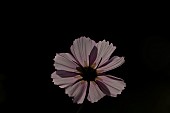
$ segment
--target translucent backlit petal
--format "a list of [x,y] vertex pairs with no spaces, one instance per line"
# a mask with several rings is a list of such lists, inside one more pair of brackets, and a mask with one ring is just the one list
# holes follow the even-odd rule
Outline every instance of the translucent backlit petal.
[[73,97],[73,102],[76,103],[80,104],[83,103],[83,102],[85,98],[87,87],[87,81],[82,81],[84,80],[80,81],[71,86],[70,86],[65,89],[65,93],[69,95],[71,97]]
[[111,60],[107,61],[104,65],[99,67],[98,69],[97,67],[97,71],[101,73],[106,72],[108,71],[116,68],[123,64],[125,62],[124,57],[116,57],[118,56],[111,58]]
[[89,93],[87,99],[92,103],[96,102],[101,99],[101,98],[105,96],[105,95],[99,88],[97,84],[93,81],[94,82],[90,81]]
[[63,78],[68,77],[73,77],[78,75],[78,73],[66,71],[64,70],[58,70],[57,69],[56,74]]
[[59,53],[61,54],[56,54],[55,59],[54,57],[55,64],[54,62],[55,69],[60,70],[64,70],[72,72],[77,72],[76,67],[80,67],[74,62],[76,62],[74,58],[73,58],[71,54],[67,53]]
[[[82,78],[82,77],[78,75],[75,77],[71,77],[63,78],[56,74],[56,72],[53,72],[51,76],[51,77],[53,80],[54,84],[58,85],[62,88],[66,88],[65,87],[70,85],[74,83],[78,80]],[[80,77],[77,77],[78,76]]]
[[92,50],[96,43],[94,41],[89,38],[83,37],[81,37],[77,39],[73,42],[73,44],[70,49],[72,53],[75,58],[83,67],[88,66],[89,66],[89,56]]
[[95,61],[96,64],[100,66],[106,62],[110,57],[112,53],[113,53],[116,48],[116,46],[113,46],[112,42],[110,45],[108,41],[106,42],[104,39],[103,41],[99,41],[96,45],[98,50],[97,57]]
[[89,63],[90,66],[93,65],[93,64],[97,57],[97,52],[98,50],[96,46],[94,46],[89,56],[89,61],[90,65]]
[[110,93],[110,96],[116,97],[118,95],[116,94],[121,94],[122,90],[124,90],[124,89],[126,86],[125,82],[120,79],[121,80],[115,79],[113,78],[115,77],[111,78],[113,77],[108,77],[110,76],[112,75],[110,75],[108,76],[99,76],[98,77],[99,79],[97,80],[101,82],[109,89]]

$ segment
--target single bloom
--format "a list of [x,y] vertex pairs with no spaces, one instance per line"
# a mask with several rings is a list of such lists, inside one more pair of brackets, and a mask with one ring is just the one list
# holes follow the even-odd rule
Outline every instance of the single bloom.
[[74,40],[73,45],[70,47],[71,53],[57,53],[54,59],[54,66],[56,70],[56,71],[52,73],[51,78],[52,78],[55,85],[59,85],[60,88],[65,88],[65,93],[69,95],[68,96],[73,98],[73,102],[79,104],[83,103],[84,100],[87,99],[92,103],[96,102],[106,95],[110,96],[115,97],[122,92],[126,85],[123,79],[116,77],[112,75],[105,74],[105,72],[109,71],[118,67],[124,63],[124,57],[115,56],[111,57],[111,54],[115,51],[116,47],[111,42],[109,45],[109,42],[104,40],[97,43],[89,38],[84,37],[80,37],[80,38]]

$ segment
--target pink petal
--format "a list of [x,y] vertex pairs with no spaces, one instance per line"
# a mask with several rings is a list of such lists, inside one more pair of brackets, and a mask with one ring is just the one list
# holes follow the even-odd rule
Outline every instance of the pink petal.
[[103,75],[106,76],[112,79],[120,81],[123,81],[123,79],[116,77],[112,75]]
[[92,40],[89,38],[83,37],[79,37],[81,38],[75,39],[75,42],[74,40],[73,44],[70,49],[71,49],[71,51],[73,55],[76,59],[83,67],[88,66],[89,66],[89,56],[91,51],[96,43]]
[[55,64],[54,62],[55,69],[60,70],[64,70],[72,72],[78,72],[76,69],[76,67],[80,67],[74,62],[76,62],[74,58],[73,58],[71,54],[67,53],[59,53],[61,54],[56,54],[55,59],[54,57]]
[[62,70],[58,70],[57,69],[56,74],[63,78],[68,77],[73,77],[78,75],[78,73],[72,72]]
[[59,85],[60,88],[64,88],[74,83],[78,80],[82,78],[78,77],[80,78],[76,77],[71,77],[63,78],[56,74],[56,72],[52,73],[51,77],[53,80],[54,84]]
[[106,95],[99,89],[98,85],[94,82],[90,81],[89,93],[87,99],[91,102],[93,103],[98,101],[99,100]]
[[118,95],[116,94],[121,94],[122,90],[124,90],[124,89],[126,86],[125,82],[121,80],[114,79],[110,77],[107,77],[112,75],[110,75],[106,76],[98,76],[99,80],[98,78],[97,80],[105,84],[109,90],[111,94],[109,95],[115,97]]
[[110,92],[106,85],[100,81],[96,79],[95,81],[96,83],[99,87],[102,92],[107,95],[110,95]]
[[106,42],[104,39],[103,41],[99,41],[96,46],[97,46],[98,52],[97,57],[95,63],[97,64],[96,67],[99,63],[99,66],[103,64],[109,59],[111,55],[114,51],[116,48],[116,46],[113,46],[112,42],[110,45],[108,41]]
[[74,97],[73,100],[74,103],[78,103],[79,104],[83,103],[83,102],[85,98],[87,87],[87,81],[80,81],[71,86],[66,88],[65,91],[65,93],[69,95],[70,97]]
[[99,67],[98,69],[97,67],[97,71],[100,73],[107,72],[108,71],[116,68],[123,64],[125,62],[124,57],[120,57],[116,56],[116,57],[111,58],[111,60],[110,60],[104,64],[104,65]]
[[98,51],[96,46],[94,46],[89,56],[89,61],[90,65],[89,63],[90,66],[93,64],[97,57],[97,51]]

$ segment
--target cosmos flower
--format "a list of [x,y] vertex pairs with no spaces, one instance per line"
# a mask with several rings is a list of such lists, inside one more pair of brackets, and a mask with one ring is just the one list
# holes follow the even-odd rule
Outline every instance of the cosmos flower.
[[104,40],[97,43],[89,38],[84,37],[80,37],[73,42],[73,44],[70,49],[72,54],[68,53],[57,53],[54,59],[55,63],[54,62],[54,66],[56,70],[51,76],[55,85],[59,85],[60,88],[65,88],[65,93],[69,95],[68,96],[73,98],[73,102],[76,103],[81,104],[86,99],[87,99],[92,103],[96,102],[106,95],[110,96],[115,97],[122,92],[126,85],[123,79],[110,75],[105,74],[105,72],[109,71],[118,67],[124,63],[124,57],[114,56],[110,58],[111,54],[115,51],[116,47],[111,43],[109,45],[109,42]]

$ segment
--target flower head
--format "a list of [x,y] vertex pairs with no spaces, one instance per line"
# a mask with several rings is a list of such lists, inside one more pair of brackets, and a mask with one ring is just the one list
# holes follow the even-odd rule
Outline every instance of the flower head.
[[110,58],[111,54],[115,51],[116,47],[111,43],[109,45],[109,42],[104,40],[97,43],[89,38],[84,37],[80,37],[73,42],[73,44],[70,49],[72,54],[68,53],[57,53],[54,59],[55,63],[54,62],[54,66],[56,70],[51,76],[53,80],[54,84],[59,85],[60,88],[65,88],[65,93],[69,95],[67,96],[73,97],[73,102],[79,104],[83,103],[84,99],[86,98],[92,103],[96,102],[106,95],[110,96],[115,97],[122,92],[126,85],[122,79],[114,76],[105,74],[108,71],[114,69],[118,67],[125,62],[124,57],[114,56]]

